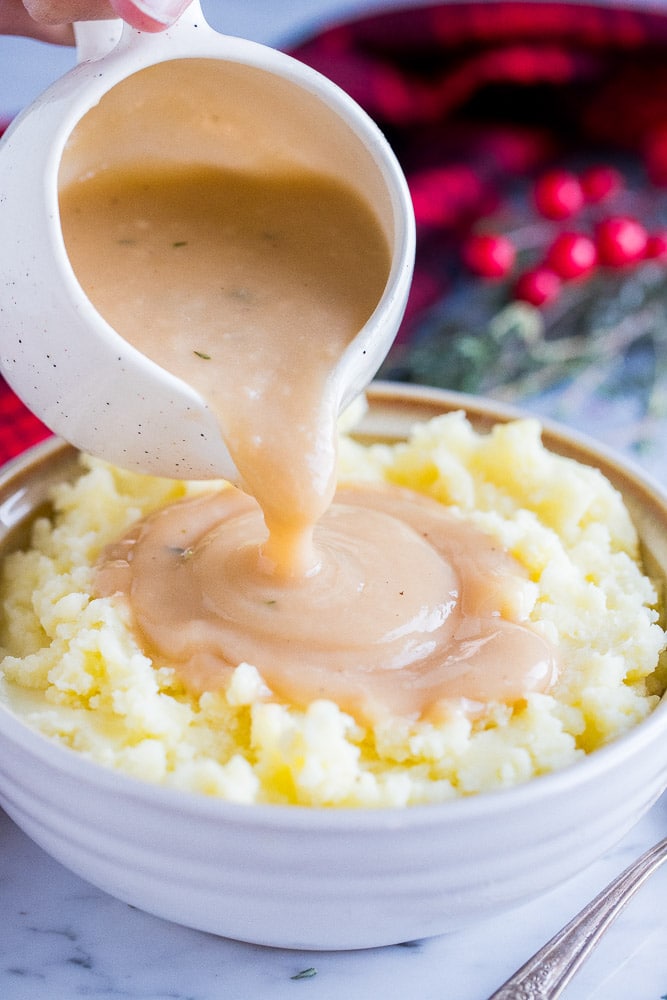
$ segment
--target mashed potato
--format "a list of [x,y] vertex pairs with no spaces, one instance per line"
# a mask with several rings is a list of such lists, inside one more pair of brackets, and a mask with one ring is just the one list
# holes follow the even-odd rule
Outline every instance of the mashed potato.
[[156,668],[138,646],[121,603],[91,597],[94,564],[104,546],[122,535],[136,519],[171,501],[212,488],[210,484],[173,482],[134,475],[84,457],[81,478],[54,491],[54,519],[35,523],[31,548],[5,558],[2,576],[0,634],[0,698],[36,730],[99,763],[141,779],[245,803],[265,802],[323,806],[397,806],[438,801],[511,786],[570,764],[631,728],[652,711],[667,685],[667,671],[659,658],[666,642],[658,615],[658,594],[639,566],[637,536],[620,496],[599,472],[548,452],[541,444],[539,424],[529,419],[496,426],[490,434],[477,434],[462,413],[452,413],[416,427],[406,444],[363,446],[343,435],[339,460],[341,481],[389,482],[416,489],[455,509],[498,540],[525,566],[538,594],[531,617],[534,627],[559,647],[563,665],[557,684],[548,694],[531,694],[515,705],[453,706],[441,723],[396,718],[363,727],[329,700],[317,700],[301,711],[273,700],[255,666],[239,664],[226,691],[195,696],[186,691],[168,668]]

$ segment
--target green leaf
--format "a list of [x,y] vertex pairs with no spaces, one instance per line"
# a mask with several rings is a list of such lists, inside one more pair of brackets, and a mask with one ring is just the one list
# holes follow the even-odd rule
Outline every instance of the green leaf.
[[314,967],[309,967],[299,972],[291,977],[292,980],[296,980],[307,979],[311,978],[317,975],[317,971]]

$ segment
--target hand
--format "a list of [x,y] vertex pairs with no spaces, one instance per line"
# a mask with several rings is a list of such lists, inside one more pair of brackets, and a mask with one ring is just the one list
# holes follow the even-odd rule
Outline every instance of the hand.
[[91,20],[120,17],[140,30],[154,32],[162,30],[174,22],[188,5],[191,0],[0,0],[0,34],[24,35],[45,41],[63,44],[73,44],[72,21]]

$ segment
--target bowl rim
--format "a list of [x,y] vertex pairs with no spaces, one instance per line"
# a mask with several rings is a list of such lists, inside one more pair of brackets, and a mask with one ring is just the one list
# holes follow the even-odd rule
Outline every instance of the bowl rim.
[[[644,719],[606,745],[556,771],[533,777],[518,785],[476,793],[439,802],[400,806],[317,806],[293,804],[239,803],[187,789],[145,781],[92,760],[30,727],[5,704],[0,703],[0,740],[5,739],[66,777],[97,786],[98,790],[154,806],[172,807],[191,816],[222,820],[232,825],[329,832],[395,830],[399,828],[444,827],[451,823],[483,819],[496,813],[522,809],[563,794],[574,787],[593,782],[662,742],[664,760],[659,769],[661,777],[660,791],[667,789],[667,693],[653,711]],[[657,500],[667,515],[667,491],[632,461],[581,433],[518,408],[458,392],[378,381],[367,390],[368,399],[377,403],[387,399],[439,406],[481,414],[491,420],[535,419],[551,438],[603,459],[626,478],[628,474],[652,499]],[[37,462],[77,449],[56,437],[47,438],[6,463],[0,470],[0,486]]]
[[6,739],[50,769],[83,785],[95,785],[96,790],[153,807],[170,807],[182,814],[224,821],[233,825],[314,831],[320,828],[327,832],[362,831],[437,826],[444,829],[447,825],[493,817],[499,810],[504,813],[522,809],[563,795],[580,786],[597,782],[622,764],[627,763],[661,742],[665,746],[660,792],[667,788],[667,702],[664,698],[650,715],[609,744],[555,772],[533,777],[518,785],[476,793],[439,802],[399,806],[363,807],[315,806],[294,804],[238,803],[195,791],[145,781],[92,760],[33,729],[4,705],[0,705],[0,741]]
[[667,484],[661,482],[638,463],[636,459],[617,450],[578,429],[551,418],[535,413],[524,407],[454,390],[448,390],[414,384],[377,380],[368,387],[365,395],[376,404],[385,400],[429,404],[435,407],[445,404],[448,412],[459,409],[467,413],[471,412],[492,423],[516,420],[532,420],[539,424],[544,436],[549,439],[549,450],[580,453],[582,463],[591,465],[590,457],[600,458],[605,465],[625,479],[632,478],[667,510]]

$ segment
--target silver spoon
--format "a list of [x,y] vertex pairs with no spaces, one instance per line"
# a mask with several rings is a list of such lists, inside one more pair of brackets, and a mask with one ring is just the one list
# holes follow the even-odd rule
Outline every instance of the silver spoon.
[[556,1000],[607,929],[641,885],[667,858],[667,837],[644,853],[609,884],[579,913],[497,990],[487,1000]]

